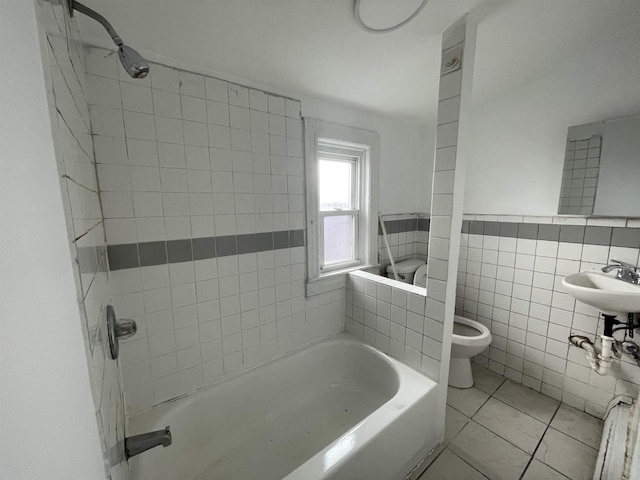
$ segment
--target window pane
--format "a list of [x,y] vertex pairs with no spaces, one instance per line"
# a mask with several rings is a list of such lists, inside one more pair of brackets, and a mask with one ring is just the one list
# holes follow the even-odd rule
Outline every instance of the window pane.
[[349,214],[344,216],[332,216],[324,218],[324,264],[326,265],[346,262],[355,259],[355,218]]
[[319,164],[319,202],[321,211],[345,209],[353,209],[352,200],[353,196],[352,187],[352,179],[353,163],[349,162],[320,159]]

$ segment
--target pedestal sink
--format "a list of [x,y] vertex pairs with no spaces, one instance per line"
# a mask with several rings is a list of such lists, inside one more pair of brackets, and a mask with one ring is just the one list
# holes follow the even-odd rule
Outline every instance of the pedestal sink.
[[627,313],[640,312],[640,286],[616,278],[610,275],[593,271],[589,271],[570,275],[562,279],[561,283],[568,293],[581,302],[596,307],[605,315],[615,315],[622,312]]

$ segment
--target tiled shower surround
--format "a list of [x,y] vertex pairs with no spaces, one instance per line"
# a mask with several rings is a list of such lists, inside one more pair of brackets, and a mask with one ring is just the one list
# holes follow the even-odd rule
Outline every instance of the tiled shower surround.
[[344,293],[343,289],[305,299],[305,256],[301,102],[200,75],[152,63],[149,78],[143,81],[125,78],[113,53],[91,48],[88,57],[91,114],[116,310],[119,316],[135,318],[139,332],[123,344],[121,362],[129,415],[269,360],[343,328]]
[[105,235],[97,183],[87,92],[84,51],[79,40],[79,35],[75,21],[69,18],[63,3],[53,2],[36,2],[39,23],[45,34],[47,47],[45,71],[53,129],[53,137],[65,208],[70,247],[76,262],[75,269],[80,313],[85,322],[83,326],[93,395],[106,468],[106,478],[116,480],[129,478],[123,450],[124,430],[124,406],[120,375],[117,363],[109,357],[103,310],[110,301],[111,294],[107,268]]
[[[389,243],[393,258],[396,263],[411,258],[418,258],[426,262],[428,249],[429,222],[428,214],[391,214],[383,216],[387,233]],[[380,224],[378,226],[378,255],[381,274],[386,274],[386,268],[390,263],[389,257]]]
[[610,399],[617,393],[637,396],[640,385],[640,368],[626,356],[619,360],[614,359],[610,375],[600,376],[590,369],[583,350],[568,345],[568,336],[574,333],[593,337],[602,333],[603,322],[597,309],[576,301],[562,289],[561,280],[566,275],[586,270],[598,270],[613,258],[637,265],[640,249],[640,224],[637,220],[613,219],[590,219],[575,217],[543,217],[483,216],[468,216],[463,224],[456,307],[457,313],[481,322],[491,329],[494,342],[475,361],[509,378],[594,415],[602,416]]

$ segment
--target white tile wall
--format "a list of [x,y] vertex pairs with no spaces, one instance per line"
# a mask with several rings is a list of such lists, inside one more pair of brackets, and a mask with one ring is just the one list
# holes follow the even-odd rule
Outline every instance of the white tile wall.
[[424,315],[430,306],[427,299],[425,289],[364,272],[357,271],[349,274],[346,295],[345,321],[347,330],[382,351],[420,371],[434,380],[439,379],[440,360],[441,359],[443,324]]
[[[204,76],[152,63],[148,81],[131,90],[132,82],[118,75],[118,68],[105,68],[103,62],[115,64],[116,58],[105,50],[93,49],[89,54],[90,81],[99,86],[112,81],[120,89],[109,88],[108,105],[100,105],[106,94],[92,100],[91,114],[108,128],[94,133],[108,244],[129,243],[304,229],[300,102]],[[121,315],[135,318],[139,327],[138,334],[123,345],[122,361],[127,413],[132,414],[272,359],[344,328],[344,290],[304,299],[305,247],[296,248],[113,271],[113,284],[117,290],[113,301]]]
[[[640,368],[627,357],[615,361],[609,376],[599,376],[590,369],[583,350],[569,347],[567,339],[570,333],[586,335],[593,339],[602,333],[603,323],[596,309],[576,301],[563,291],[559,281],[569,273],[600,268],[611,258],[619,258],[635,265],[639,259],[640,249],[622,247],[523,239],[463,233],[461,242],[456,309],[458,313],[481,322],[492,330],[493,340],[491,347],[474,360],[509,378],[597,416],[602,416],[610,399],[617,394],[628,394],[635,397],[640,390]],[[526,220],[544,223],[560,223],[560,218],[531,217]],[[600,219],[599,225],[619,226],[618,219]],[[495,216],[490,221],[513,221],[511,217]],[[486,217],[473,215],[473,219]]]
[[[105,459],[105,479],[121,480],[128,478],[128,470],[121,449],[124,433],[124,404],[117,362],[110,359],[105,342],[103,315],[105,306],[110,302],[110,284],[107,270],[105,234],[97,183],[93,144],[91,134],[91,120],[86,94],[89,88],[85,72],[84,52],[80,47],[79,35],[75,21],[70,20],[62,3],[52,2],[37,2],[38,17],[45,32],[48,51],[45,60],[45,76],[49,93],[50,110],[54,127],[53,135],[65,206],[70,245],[76,259],[77,283],[80,312],[85,321],[86,347],[97,420]],[[95,85],[95,92],[103,105],[108,105],[115,97],[113,85],[106,82]],[[98,128],[119,132],[117,123],[106,117],[104,123],[98,124]],[[120,185],[121,180],[115,171],[110,176],[115,185]]]

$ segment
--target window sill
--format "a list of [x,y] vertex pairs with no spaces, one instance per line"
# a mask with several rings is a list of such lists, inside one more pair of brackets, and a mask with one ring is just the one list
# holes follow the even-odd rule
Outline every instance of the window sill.
[[379,267],[379,264],[373,264],[369,265],[358,265],[342,269],[329,272],[313,279],[308,279],[306,283],[306,297],[317,295],[340,289],[346,287],[346,282],[347,274],[353,271],[362,270],[364,271]]

